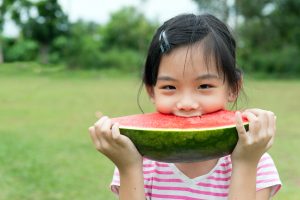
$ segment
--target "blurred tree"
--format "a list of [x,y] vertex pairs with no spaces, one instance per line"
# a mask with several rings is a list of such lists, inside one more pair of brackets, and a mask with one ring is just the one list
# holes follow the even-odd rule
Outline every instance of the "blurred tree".
[[141,13],[134,7],[125,7],[112,14],[109,22],[102,28],[101,35],[101,41],[103,49],[104,50],[115,48],[136,50],[140,52],[146,52],[150,40],[157,25],[156,23],[152,23]]
[[213,0],[209,1],[203,0],[193,0],[198,6],[200,11],[208,11],[217,16],[227,23],[235,19],[235,24],[234,28],[239,37],[238,40],[238,62],[246,71],[268,73],[283,75],[291,75],[300,74],[300,59],[291,59],[300,53],[300,0],[235,0],[231,1],[227,0]]
[[134,7],[125,7],[112,14],[108,23],[101,26],[93,23],[89,23],[80,21],[71,25],[70,37],[67,40],[68,44],[65,48],[65,57],[69,68],[74,69],[78,68],[93,69],[113,68],[125,71],[136,72],[142,64],[145,53],[147,51],[148,45],[153,34],[156,24],[147,20],[144,15],[140,13]]
[[29,13],[29,11],[32,5],[32,2],[28,0],[17,0],[19,1],[11,0],[2,0],[0,6],[0,50],[0,62],[3,61],[2,43],[4,41],[2,40],[1,39],[3,28],[3,26],[5,22],[5,20],[9,19],[15,21],[16,23],[20,20],[17,19],[21,19],[21,13]]
[[0,64],[3,63],[3,52],[2,47],[3,45],[2,42],[3,44],[2,39],[2,35],[4,23],[4,16],[7,9],[7,6],[5,0],[1,0],[0,3]]
[[82,69],[101,68],[100,53],[100,46],[99,25],[91,22],[78,21],[70,26],[70,37],[66,37],[62,36],[56,39],[54,44],[56,49],[60,51],[65,59],[68,69],[76,69],[80,68]]
[[193,0],[196,4],[198,7],[199,11],[213,14],[220,18],[223,21],[227,23],[229,23],[228,22],[230,11],[232,8],[233,7],[229,4],[228,0]]
[[259,1],[253,4],[252,1],[240,0],[239,9],[245,19],[244,23],[240,26],[239,34],[242,40],[242,45],[240,45],[240,55],[239,57],[242,65],[246,71],[259,72],[271,74],[276,74],[279,76],[295,76],[300,75],[300,59],[292,59],[300,54],[300,11],[300,0],[272,0]]
[[69,23],[67,15],[63,11],[60,6],[57,0],[46,0],[38,1],[34,2],[26,0],[22,0],[18,1],[14,1],[12,12],[12,18],[21,29],[21,32],[24,37],[38,42],[40,47],[40,56],[42,63],[48,63],[48,58],[49,48],[55,38],[68,33],[69,27]]
[[3,29],[5,22],[5,18],[6,16],[9,12],[10,7],[13,3],[15,1],[11,0],[0,0],[0,64],[4,62],[3,55],[3,38],[2,40]]

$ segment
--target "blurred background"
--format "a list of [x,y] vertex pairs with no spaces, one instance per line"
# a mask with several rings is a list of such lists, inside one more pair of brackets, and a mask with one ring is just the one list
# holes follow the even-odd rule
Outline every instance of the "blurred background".
[[150,41],[156,28],[166,20],[178,14],[187,13],[212,13],[230,26],[237,40],[237,63],[245,74],[245,95],[239,103],[239,108],[258,107],[274,111],[278,120],[278,130],[276,142],[270,152],[275,161],[283,182],[283,188],[274,199],[300,199],[300,162],[297,154],[300,150],[297,126],[300,119],[300,58],[300,0],[184,0],[175,2],[170,0],[115,0],[0,0],[0,189],[0,200],[39,199],[116,199],[109,189],[113,167],[112,163],[95,150],[86,129],[96,121],[95,112],[99,111],[112,117],[140,113],[138,101],[145,112],[152,112],[153,108],[144,91],[138,96],[141,71]]

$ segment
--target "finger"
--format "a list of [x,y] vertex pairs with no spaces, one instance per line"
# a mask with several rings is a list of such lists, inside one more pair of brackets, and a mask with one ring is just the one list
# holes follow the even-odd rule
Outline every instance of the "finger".
[[103,135],[106,137],[110,138],[112,137],[111,134],[112,123],[111,119],[108,118],[103,122],[102,127]]
[[239,135],[240,140],[241,139],[245,139],[247,133],[243,123],[242,116],[240,112],[238,110],[235,114],[236,122],[236,128]]
[[258,120],[260,121],[260,125],[261,133],[264,135],[268,135],[269,131],[269,116],[268,111],[262,111],[258,116]]
[[268,133],[274,135],[275,135],[276,129],[276,117],[273,112],[268,112],[268,122],[269,120]]
[[262,113],[264,110],[256,108],[251,108],[253,109],[246,109],[245,112],[249,112],[255,114],[253,115],[259,116],[261,112]]
[[99,128],[102,127],[103,122],[107,119],[109,118],[106,116],[104,116],[100,118],[94,125]]
[[94,127],[89,127],[89,130],[88,128],[90,135],[90,136],[97,150],[99,150],[101,146],[101,143],[96,134],[95,129]]
[[120,135],[119,124],[118,123],[114,123],[112,126],[112,138],[115,140],[119,140],[121,133]]
[[95,128],[95,134],[100,142],[101,142],[102,139],[104,135],[103,132],[103,123],[109,118],[106,116],[104,116],[96,122],[94,126]]
[[247,111],[243,113],[243,117],[244,116],[248,119],[249,123],[249,132],[252,133],[258,133],[258,132],[260,128],[260,122],[256,115],[251,112]]

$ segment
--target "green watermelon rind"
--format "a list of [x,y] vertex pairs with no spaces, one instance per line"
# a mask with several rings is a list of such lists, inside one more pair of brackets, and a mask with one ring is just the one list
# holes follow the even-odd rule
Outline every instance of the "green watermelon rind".
[[[176,163],[177,162],[189,162],[202,161],[221,157],[230,154],[236,146],[238,139],[238,134],[235,125],[231,126],[225,126],[216,128],[202,129],[156,129],[144,128],[124,127],[120,127],[120,132],[131,139],[142,156],[156,161]],[[243,124],[247,130],[248,128],[248,123]]]

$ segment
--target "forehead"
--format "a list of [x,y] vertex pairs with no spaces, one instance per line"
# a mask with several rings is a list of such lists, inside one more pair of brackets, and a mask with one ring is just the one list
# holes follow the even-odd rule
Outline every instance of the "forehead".
[[197,44],[187,46],[177,47],[167,54],[163,55],[161,60],[158,73],[159,75],[164,74],[180,73],[183,75],[185,74],[197,76],[203,74],[213,74],[220,75],[217,68],[216,61],[212,53],[205,52],[202,44],[196,43]]

